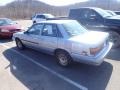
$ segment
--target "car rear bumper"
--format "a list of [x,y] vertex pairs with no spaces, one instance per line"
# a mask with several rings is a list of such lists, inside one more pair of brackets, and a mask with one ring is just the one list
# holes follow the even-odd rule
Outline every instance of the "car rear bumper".
[[74,54],[74,53],[71,55],[74,61],[75,61],[88,64],[95,65],[100,65],[103,61],[105,57],[108,53],[112,47],[112,43],[110,41],[96,56],[82,56],[78,54]]

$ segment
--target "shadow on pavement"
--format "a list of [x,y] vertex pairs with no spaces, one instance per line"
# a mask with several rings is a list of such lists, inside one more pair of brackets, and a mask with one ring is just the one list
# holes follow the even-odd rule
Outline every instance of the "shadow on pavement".
[[[93,66],[81,64],[75,63],[68,68],[63,68],[58,65],[54,63],[56,59],[50,56],[45,54],[39,53],[36,51],[27,50],[29,51],[28,56],[32,56],[30,55],[31,53],[35,54],[31,57],[37,62],[41,63],[41,65],[43,61],[44,62],[48,63],[48,67],[56,72],[57,72],[68,78],[69,78],[74,81],[88,88],[88,90],[105,90],[111,77],[112,71],[113,71],[113,67],[110,63],[106,62],[104,62],[99,66]],[[39,73],[40,75],[39,67],[36,66],[38,65],[33,65],[33,63],[27,63],[31,61],[26,60],[22,60],[24,59],[20,56],[18,55],[16,56],[13,51],[12,53],[11,50],[12,48],[3,52],[3,54],[10,63],[10,67],[11,73],[27,87],[31,90],[44,90],[42,89],[34,89],[32,88],[36,86],[36,83],[40,83],[40,81],[36,78],[42,78],[40,77],[36,77],[36,75],[40,76]],[[34,59],[34,55],[35,55],[39,57],[39,58],[42,57],[42,60],[39,60],[37,61],[38,57],[37,59]],[[21,53],[25,55],[25,52],[23,52]],[[61,84],[58,82],[56,82],[57,85],[57,83]],[[27,51],[26,49],[25,51]],[[65,90],[64,88],[63,90]],[[16,68],[18,69],[15,69]]]
[[[77,81],[79,82],[80,79],[80,83],[84,86],[85,86],[89,89],[87,90],[105,90],[111,77],[112,72],[113,70],[113,66],[109,63],[105,61],[99,66],[92,66],[88,65],[80,64],[79,63],[74,65],[74,66],[70,68],[72,73],[72,71],[77,72],[76,74],[78,74],[73,78],[76,78],[76,82]],[[79,71],[80,70],[82,71]],[[77,78],[78,77],[80,78]]]
[[107,58],[113,60],[120,61],[120,48],[116,48],[118,49],[111,49],[111,50],[107,56]]

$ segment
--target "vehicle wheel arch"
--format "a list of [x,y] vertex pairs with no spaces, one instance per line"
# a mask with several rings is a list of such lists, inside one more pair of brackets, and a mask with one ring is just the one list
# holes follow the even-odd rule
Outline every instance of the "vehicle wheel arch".
[[61,51],[65,52],[70,55],[68,51],[64,49],[58,48],[54,50],[54,54],[55,56],[57,52]]
[[[60,49],[56,49],[54,52],[54,56],[55,55],[58,61],[56,62],[60,63],[58,64],[64,67],[66,67],[70,65],[73,61],[73,60],[71,56],[67,50],[62,49],[58,48]],[[63,62],[63,59],[62,61],[59,59],[58,58],[60,54],[60,53],[64,55],[66,56],[64,57],[68,58],[66,60],[68,61]]]

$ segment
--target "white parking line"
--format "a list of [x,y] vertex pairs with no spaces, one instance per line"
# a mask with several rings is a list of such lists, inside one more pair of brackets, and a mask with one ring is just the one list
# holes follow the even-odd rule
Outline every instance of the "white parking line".
[[14,52],[20,55],[30,61],[42,68],[46,70],[60,78],[69,83],[73,85],[81,90],[88,90],[88,88],[87,88],[72,80],[60,74],[45,66],[37,62],[33,59],[27,56],[26,56],[23,54],[13,49],[10,49],[10,47],[4,44],[0,43],[0,45],[1,45],[6,48],[9,49]]

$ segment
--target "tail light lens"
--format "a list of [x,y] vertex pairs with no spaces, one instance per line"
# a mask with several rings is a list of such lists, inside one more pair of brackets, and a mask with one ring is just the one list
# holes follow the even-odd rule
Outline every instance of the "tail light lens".
[[96,55],[103,47],[103,45],[99,46],[101,47],[94,48],[90,48],[90,54],[92,55]]

